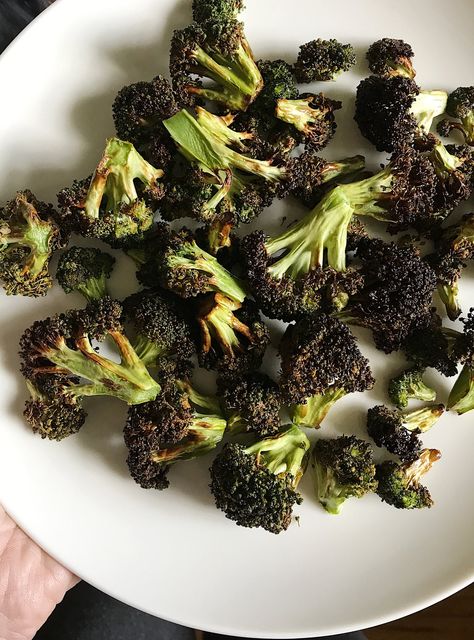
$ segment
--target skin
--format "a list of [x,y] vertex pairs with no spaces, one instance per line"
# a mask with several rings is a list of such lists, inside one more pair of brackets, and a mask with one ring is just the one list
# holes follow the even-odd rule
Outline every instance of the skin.
[[50,615],[55,607],[63,598],[65,593],[78,582],[78,578],[51,558],[30,539],[13,521],[0,505],[0,639],[5,640],[31,640]]

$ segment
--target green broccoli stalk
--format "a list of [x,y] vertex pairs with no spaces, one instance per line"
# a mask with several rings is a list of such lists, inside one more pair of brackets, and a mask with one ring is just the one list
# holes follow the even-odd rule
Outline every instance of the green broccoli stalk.
[[388,389],[388,393],[391,401],[400,409],[407,408],[409,399],[415,399],[427,402],[433,402],[436,398],[436,391],[425,384],[423,377],[426,369],[416,366],[404,371],[400,374],[391,379]]
[[438,132],[444,136],[449,136],[453,130],[457,130],[461,132],[467,145],[474,146],[474,86],[469,87],[459,87],[449,95],[446,109],[446,113],[453,118],[458,119],[455,121],[446,119],[441,121],[438,126]]
[[462,369],[450,393],[448,400],[448,409],[456,411],[458,415],[462,415],[474,409],[474,366],[470,364],[466,364]]
[[342,103],[327,98],[322,94],[317,95],[309,94],[303,94],[297,99],[281,99],[277,101],[275,114],[277,118],[295,127],[297,131],[301,133],[306,140],[310,147],[316,151],[325,147],[333,136],[336,130],[336,125],[334,112],[342,107]]
[[111,255],[95,248],[71,247],[61,255],[57,266],[56,277],[66,294],[76,291],[82,294],[87,301],[98,300],[108,295],[107,286],[107,280],[111,275],[115,261]]
[[343,387],[330,386],[324,394],[317,394],[308,398],[306,404],[301,404],[294,406],[292,413],[292,419],[295,424],[299,426],[303,426],[315,428],[319,428],[322,422],[334,404],[348,393]]
[[228,443],[214,461],[211,467],[211,490],[216,502],[216,506],[224,512],[226,517],[245,527],[261,527],[270,532],[277,534],[287,529],[291,521],[293,505],[302,503],[302,498],[296,489],[306,467],[306,459],[310,444],[305,434],[293,425],[281,427],[279,434],[272,437],[263,439],[248,447],[234,443]]
[[312,465],[315,473],[316,497],[327,512],[336,515],[340,513],[343,505],[348,498],[355,497],[360,498],[368,493],[376,490],[377,484],[375,477],[376,470],[371,446],[367,442],[360,440],[354,436],[342,436],[334,439],[326,440],[321,439],[316,442],[312,454]]

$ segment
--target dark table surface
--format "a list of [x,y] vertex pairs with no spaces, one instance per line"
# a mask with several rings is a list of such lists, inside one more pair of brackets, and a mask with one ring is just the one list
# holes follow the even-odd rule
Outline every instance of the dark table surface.
[[55,0],[1,0],[0,5],[0,53],[4,49],[17,34],[37,15],[45,8]]

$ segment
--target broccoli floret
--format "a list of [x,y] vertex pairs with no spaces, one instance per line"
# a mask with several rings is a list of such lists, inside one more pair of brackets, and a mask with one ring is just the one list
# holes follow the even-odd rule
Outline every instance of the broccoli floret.
[[459,121],[443,120],[438,124],[438,132],[444,136],[449,136],[452,130],[458,130],[463,134],[466,144],[474,147],[474,86],[468,87],[459,87],[449,95],[446,109],[446,113],[453,118],[455,118]]
[[232,433],[245,432],[254,432],[261,437],[265,437],[276,434],[280,427],[280,418],[279,413],[281,406],[281,396],[278,385],[266,374],[254,372],[238,378],[231,377],[224,375],[218,378],[218,395],[228,421],[228,428]]
[[[213,21],[209,20],[200,24],[195,23],[184,29],[175,31],[172,38],[170,56],[170,72],[175,92],[181,104],[192,105],[198,100],[208,100],[217,102],[232,111],[245,111],[258,95],[263,85],[262,76],[256,64],[249,44],[245,36],[242,23],[234,19]],[[210,86],[204,86],[200,79],[202,77],[210,80],[214,83]]]
[[87,301],[98,300],[108,295],[107,286],[107,280],[111,275],[116,259],[109,254],[95,248],[75,247],[70,248],[60,256],[55,276],[66,294],[76,291],[82,294]]
[[[304,404],[311,396],[331,394],[338,390],[348,393],[370,389],[374,382],[367,359],[363,357],[352,334],[346,326],[334,318],[322,314],[311,318],[305,318],[287,328],[280,344],[281,366],[280,387],[285,401],[290,404]],[[300,420],[304,424],[309,424],[306,420]]]
[[196,23],[206,23],[206,21],[216,22],[229,20],[237,18],[239,14],[244,8],[243,0],[193,0],[192,6],[193,10],[193,18]]
[[[118,398],[129,404],[140,404],[154,399],[160,391],[160,385],[151,377],[144,364],[138,357],[123,330],[121,320],[123,309],[121,304],[109,298],[89,303],[85,310],[73,310],[36,322],[24,332],[20,342],[20,353],[22,360],[22,372],[27,379],[34,382],[38,375],[64,376],[68,384],[64,384],[63,396],[69,403],[84,396],[97,396],[104,395]],[[102,340],[108,336],[114,341],[121,358],[120,363],[105,357],[94,349],[92,340]],[[77,381],[78,377],[84,381]]]
[[133,341],[133,346],[138,356],[146,366],[155,366],[160,358],[175,356],[180,360],[184,360],[194,354],[194,347],[190,327],[176,301],[162,293],[154,291],[143,291],[127,297],[123,304],[125,316],[135,329],[136,335]]
[[367,415],[367,432],[378,447],[384,447],[391,453],[398,456],[404,462],[411,462],[418,457],[422,449],[422,443],[417,434],[427,431],[439,420],[445,409],[443,405],[437,405],[431,406],[405,414],[391,410],[383,405],[370,408]]
[[52,284],[52,280],[48,270],[50,259],[54,251],[65,244],[67,239],[54,220],[58,216],[51,205],[40,201],[30,191],[26,190],[16,194],[15,198],[7,203],[0,211],[0,277],[7,295],[22,295],[32,297],[45,296]]
[[445,218],[459,205],[471,196],[474,183],[474,155],[470,147],[462,146],[457,147],[450,145],[446,148],[439,140],[434,146],[430,156],[438,178],[435,206],[439,223]]
[[245,527],[261,527],[270,532],[277,534],[287,529],[291,521],[293,505],[302,503],[302,498],[296,489],[305,469],[307,453],[310,445],[306,436],[294,425],[282,427],[277,435],[257,442],[245,448],[242,444],[228,443],[214,461],[210,469],[211,477],[210,487],[218,508],[225,512],[226,517]]
[[377,493],[383,501],[397,508],[404,509],[410,509],[429,508],[434,504],[429,491],[426,487],[420,484],[421,477],[428,472],[434,463],[441,458],[441,453],[434,449],[424,449],[417,459],[411,463],[399,464],[393,461],[386,461],[376,467],[376,478],[378,482]]
[[377,482],[375,478],[376,470],[373,458],[373,452],[370,444],[353,436],[343,436],[326,440],[320,439],[316,442],[312,454],[312,464],[315,473],[316,497],[327,512],[335,515],[339,514],[345,501],[352,497],[360,498],[368,493],[376,490]]
[[143,233],[151,227],[156,204],[163,194],[162,188],[158,181],[163,176],[163,170],[155,168],[143,159],[131,143],[122,141],[117,138],[112,138],[107,141],[106,149],[91,180],[75,181],[72,187],[64,189],[57,195],[62,217],[61,224],[81,235],[100,238],[112,244],[122,241],[128,237]]
[[304,44],[300,48],[296,64],[294,68],[297,81],[301,83],[310,83],[314,81],[326,81],[335,80],[341,73],[349,70],[356,62],[356,57],[353,47],[349,44],[342,44],[334,39],[327,40],[317,39]]
[[187,379],[176,379],[168,383],[162,394],[153,401],[138,406],[130,407],[124,433],[125,442],[128,449],[127,463],[132,477],[141,487],[161,490],[169,487],[168,473],[170,466],[181,460],[188,460],[204,455],[214,449],[222,440],[227,424],[221,413],[217,399],[211,396],[204,396],[194,389]]
[[398,408],[402,409],[408,407],[408,403],[410,399],[415,399],[427,402],[433,402],[436,398],[436,391],[428,386],[422,379],[426,369],[416,366],[404,371],[390,380],[388,391],[390,399]]
[[417,84],[411,79],[398,76],[387,78],[371,76],[362,81],[357,88],[355,119],[363,136],[367,138],[379,151],[391,152],[406,145],[412,145],[415,140],[424,140],[430,132],[434,118],[444,113],[447,101],[447,94],[442,91],[421,91]]
[[198,348],[198,357],[200,365],[205,368],[225,373],[243,374],[249,371],[254,371],[260,366],[266,349],[270,341],[270,337],[268,329],[261,319],[256,304],[249,300],[245,300],[243,305],[218,294],[207,298],[199,304],[197,319],[200,329],[201,336]]
[[259,112],[265,112],[265,116],[273,116],[277,101],[281,99],[292,100],[297,99],[299,92],[293,74],[292,66],[280,59],[275,60],[261,60],[257,62],[258,67],[262,75],[264,84],[260,93],[252,107],[252,111]]
[[369,48],[366,55],[370,71],[375,74],[386,78],[396,76],[412,79],[417,75],[412,64],[412,59],[414,56],[413,48],[407,43],[400,39],[384,38],[373,43]]
[[471,308],[466,318],[461,319],[464,326],[463,333],[458,336],[453,349],[456,359],[464,365],[450,393],[448,401],[448,408],[455,411],[460,415],[465,413],[474,409],[474,308]]
[[275,114],[277,118],[291,125],[300,133],[308,148],[318,151],[325,148],[334,135],[337,127],[334,112],[342,107],[342,103],[328,98],[321,93],[316,95],[305,93],[295,99],[281,99],[277,101]]

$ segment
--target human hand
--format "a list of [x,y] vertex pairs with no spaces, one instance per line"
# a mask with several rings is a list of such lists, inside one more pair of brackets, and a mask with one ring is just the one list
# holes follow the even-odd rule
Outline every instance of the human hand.
[[23,532],[6,513],[0,505],[0,640],[30,640],[50,615],[57,603],[61,601],[66,591],[78,582],[78,578],[50,557]]

